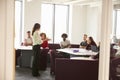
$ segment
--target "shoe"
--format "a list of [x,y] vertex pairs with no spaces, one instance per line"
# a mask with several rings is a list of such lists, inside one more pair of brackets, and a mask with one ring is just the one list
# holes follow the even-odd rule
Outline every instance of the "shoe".
[[40,76],[39,72],[38,74],[33,74],[33,77],[39,77]]

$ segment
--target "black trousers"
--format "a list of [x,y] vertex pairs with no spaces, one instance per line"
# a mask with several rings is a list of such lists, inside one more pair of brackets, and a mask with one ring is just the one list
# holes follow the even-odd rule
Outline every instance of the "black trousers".
[[38,76],[39,74],[39,67],[40,61],[39,63],[40,59],[40,54],[41,50],[40,49],[40,45],[34,45],[33,48],[33,57],[32,70],[32,75],[34,76]]
[[16,51],[16,58],[15,56],[16,65],[17,65],[21,66],[18,64],[18,60],[21,55],[21,50],[19,49],[17,50]]

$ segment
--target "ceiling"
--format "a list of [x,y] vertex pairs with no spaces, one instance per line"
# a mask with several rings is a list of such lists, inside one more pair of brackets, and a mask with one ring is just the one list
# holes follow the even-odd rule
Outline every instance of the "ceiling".
[[[85,5],[98,4],[99,4],[103,1],[101,0],[42,0],[42,2],[49,3],[63,4],[69,4],[67,5],[72,4]],[[114,4],[120,4],[120,0],[113,0],[114,2]]]

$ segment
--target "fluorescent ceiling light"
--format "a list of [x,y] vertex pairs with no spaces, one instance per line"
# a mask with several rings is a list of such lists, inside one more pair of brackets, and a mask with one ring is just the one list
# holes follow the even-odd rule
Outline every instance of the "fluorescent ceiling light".
[[70,1],[64,3],[66,4],[74,4],[79,3],[85,1],[89,1],[87,0],[74,0]]
[[31,2],[33,0],[28,0],[26,1]]

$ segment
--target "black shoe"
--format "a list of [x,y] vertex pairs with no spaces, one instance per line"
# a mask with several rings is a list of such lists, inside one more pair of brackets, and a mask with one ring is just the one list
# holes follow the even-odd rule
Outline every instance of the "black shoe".
[[46,71],[46,69],[40,69],[40,71]]
[[39,77],[40,76],[39,72],[38,74],[32,74],[34,78],[35,77]]

